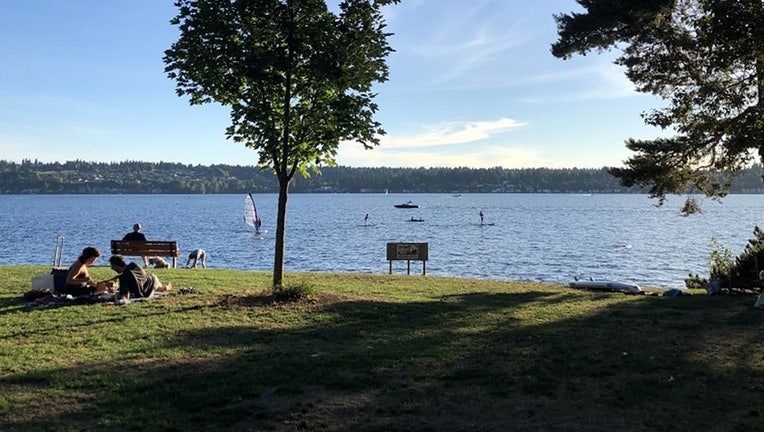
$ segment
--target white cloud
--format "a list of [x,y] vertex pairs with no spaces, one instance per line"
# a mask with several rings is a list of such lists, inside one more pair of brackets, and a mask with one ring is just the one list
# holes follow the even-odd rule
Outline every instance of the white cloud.
[[[481,1],[464,2],[453,1],[442,4],[440,0],[436,5],[431,1],[430,19],[426,24],[415,27],[401,15],[401,23],[391,22],[394,34],[393,43],[399,55],[406,59],[392,67],[394,73],[416,76],[425,86],[439,88],[480,88],[489,86],[508,72],[507,62],[511,62],[520,56],[511,51],[528,43],[532,36],[526,17],[517,14],[516,7],[501,2]],[[411,65],[417,65],[417,69],[412,75],[407,72]]]
[[546,84],[546,90],[552,88],[559,89],[558,91],[544,91],[542,96],[532,99],[525,99],[526,102],[551,103],[597,100],[621,99],[641,95],[636,90],[635,85],[626,77],[624,68],[614,64],[610,58],[601,58],[568,60],[563,65],[572,66],[554,72],[539,74],[534,77],[528,77],[526,84]]
[[347,142],[340,145],[337,161],[342,165],[355,166],[404,166],[408,167],[461,166],[487,167],[500,166],[521,166],[528,163],[536,164],[540,159],[537,152],[514,147],[493,145],[482,145],[466,151],[461,150],[458,154],[453,152],[453,146],[487,140],[512,129],[526,125],[511,118],[502,118],[494,121],[452,122],[437,125],[422,133],[412,136],[383,136],[379,146],[372,150],[365,150],[357,143]]
[[362,167],[456,167],[490,168],[500,166],[506,168],[537,167],[561,167],[568,166],[566,163],[543,158],[538,151],[518,147],[502,146],[496,146],[482,147],[478,150],[454,154],[436,150],[403,152],[381,146],[371,150],[364,150],[360,145],[353,143],[344,143],[340,148],[338,159],[338,163],[345,166]]
[[382,136],[380,145],[387,148],[415,148],[461,144],[482,140],[524,125],[526,124],[509,118],[503,118],[493,121],[461,122],[450,122],[430,127],[428,131],[412,136]]
[[469,35],[463,40],[457,41],[452,45],[446,45],[441,57],[445,62],[440,74],[434,78],[433,85],[439,86],[449,83],[457,83],[461,86],[468,85],[480,85],[486,81],[482,78],[486,76],[491,77],[504,71],[502,63],[512,56],[507,52],[525,43],[525,38],[521,36],[521,31],[515,30],[520,24],[512,24],[509,29],[496,30],[491,28],[493,23],[488,22],[480,25]]

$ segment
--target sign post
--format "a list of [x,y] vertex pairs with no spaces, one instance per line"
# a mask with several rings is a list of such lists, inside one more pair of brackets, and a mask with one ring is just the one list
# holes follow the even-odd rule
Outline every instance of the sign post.
[[411,260],[417,260],[422,261],[423,265],[422,275],[426,275],[426,262],[428,259],[428,243],[387,243],[387,259],[389,262],[389,273],[392,274],[392,262],[395,260],[407,260],[407,274],[410,274],[410,264]]

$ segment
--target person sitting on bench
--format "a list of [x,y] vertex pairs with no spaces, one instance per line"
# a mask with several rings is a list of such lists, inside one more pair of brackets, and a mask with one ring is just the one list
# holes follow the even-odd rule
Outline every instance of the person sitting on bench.
[[[125,235],[122,240],[125,241],[147,241],[146,236],[141,232],[142,226],[138,223],[133,224],[133,231]],[[146,256],[141,256],[145,268],[148,265]]]

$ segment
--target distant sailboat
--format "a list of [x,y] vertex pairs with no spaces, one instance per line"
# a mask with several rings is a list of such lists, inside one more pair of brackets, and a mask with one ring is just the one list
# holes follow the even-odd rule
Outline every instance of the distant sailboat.
[[251,193],[246,195],[245,201],[244,216],[244,220],[247,225],[254,229],[256,233],[260,233],[260,228],[262,221],[258,215],[254,199],[253,199]]

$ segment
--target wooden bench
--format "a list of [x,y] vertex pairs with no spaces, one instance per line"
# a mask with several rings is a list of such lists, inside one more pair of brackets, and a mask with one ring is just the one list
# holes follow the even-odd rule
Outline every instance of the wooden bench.
[[151,257],[155,256],[172,258],[172,268],[176,268],[176,258],[181,256],[177,241],[131,241],[111,240],[111,253],[126,256],[134,256]]

